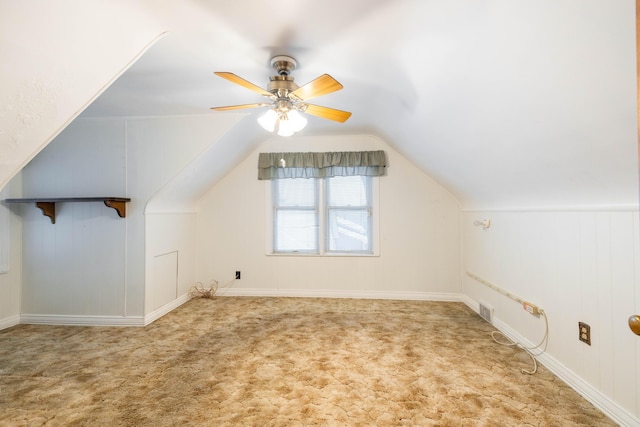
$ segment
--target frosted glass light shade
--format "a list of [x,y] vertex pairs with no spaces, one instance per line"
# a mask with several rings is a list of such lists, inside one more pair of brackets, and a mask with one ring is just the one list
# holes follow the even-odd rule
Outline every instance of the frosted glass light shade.
[[293,132],[297,132],[301,130],[305,127],[307,123],[307,119],[302,116],[297,110],[292,110],[287,113],[288,120],[293,131]]
[[273,132],[275,130],[276,124],[278,120],[278,115],[275,110],[269,109],[267,112],[258,118],[258,122],[260,126],[269,132]]
[[304,128],[307,123],[307,119],[301,115],[298,111],[294,110],[284,111],[278,111],[275,109],[270,109],[257,119],[260,126],[269,132],[276,132],[280,136],[290,136]]
[[277,133],[280,136],[289,136],[293,135],[294,131],[292,124],[290,120],[286,120],[281,117],[279,121],[278,120]]

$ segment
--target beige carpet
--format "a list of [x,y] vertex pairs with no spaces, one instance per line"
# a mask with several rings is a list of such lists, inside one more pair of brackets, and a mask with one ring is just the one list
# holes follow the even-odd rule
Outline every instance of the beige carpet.
[[223,297],[214,299],[194,299],[146,328],[76,327],[21,325],[0,332],[0,426],[63,426],[74,425],[105,426],[180,426],[184,425],[233,426],[605,426],[615,424],[543,367],[533,376],[521,374],[519,369],[531,367],[529,358],[518,349],[498,345],[489,337],[493,328],[462,303],[418,302],[375,300]]

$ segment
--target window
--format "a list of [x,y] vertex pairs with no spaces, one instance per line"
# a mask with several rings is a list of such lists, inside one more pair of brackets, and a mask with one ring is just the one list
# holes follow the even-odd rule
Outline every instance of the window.
[[386,155],[383,150],[374,151],[315,152],[280,152],[260,153],[258,160],[258,180],[271,180],[268,200],[270,219],[267,254],[356,255],[378,255],[377,232],[377,189],[379,177],[384,176],[386,168]]
[[377,179],[367,176],[338,176],[322,179],[277,179],[271,181],[271,201],[273,214],[272,247],[270,253],[280,254],[373,255],[375,251],[373,227],[375,223],[374,194],[374,183]]

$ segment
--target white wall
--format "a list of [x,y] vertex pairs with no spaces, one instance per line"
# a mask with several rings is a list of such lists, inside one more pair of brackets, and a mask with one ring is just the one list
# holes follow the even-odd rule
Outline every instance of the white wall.
[[[0,204],[0,239],[5,239],[6,246],[2,249],[8,251],[3,254],[9,269],[3,269],[4,273],[0,273],[0,330],[19,323],[22,270],[22,221],[19,215],[19,209],[16,205]],[[7,198],[16,198],[21,196],[21,174],[18,174],[0,193],[0,200]]]
[[45,3],[35,0],[25,0],[20,2],[0,1],[0,37],[2,41],[0,56],[3,62],[12,66],[0,68],[0,79],[3,89],[0,93],[0,105],[4,106],[0,118],[0,185],[0,189],[40,150],[45,146],[119,75],[130,65],[131,61],[144,51],[166,28],[157,15],[158,3],[146,1],[133,3],[106,2],[98,0]]
[[[135,299],[136,314],[147,314],[159,308],[158,304],[165,302],[167,293],[162,290],[169,285],[153,279],[160,275],[153,271],[155,267],[162,269],[166,266],[152,262],[156,255],[172,251],[180,251],[178,268],[182,275],[178,284],[179,295],[184,294],[189,281],[194,285],[195,263],[191,258],[194,249],[186,249],[189,244],[193,245],[193,221],[190,216],[168,215],[147,218],[144,214],[147,203],[151,201],[157,193],[181,173],[191,163],[204,153],[208,147],[216,143],[237,121],[237,115],[205,115],[200,116],[132,118],[127,120],[127,138],[128,190],[131,195],[127,268],[127,282],[143,285],[138,287]],[[176,227],[189,233],[186,237],[179,234]],[[165,202],[165,206],[170,210],[170,203]],[[143,312],[138,311],[144,306]]]
[[[220,181],[201,199],[198,220],[198,280],[205,284],[217,279],[222,286],[232,281],[236,270],[242,271],[242,279],[233,283],[227,294],[321,295],[338,296],[425,298],[454,298],[460,294],[460,266],[459,207],[457,201],[444,189],[377,137],[365,135],[275,138],[263,144]],[[265,193],[269,182],[257,180],[257,160],[259,152],[278,151],[349,151],[385,149],[388,157],[388,174],[380,179],[380,257],[319,257],[265,256],[268,221]]]
[[[23,223],[23,286],[22,313],[30,315],[81,315],[124,316],[129,290],[126,281],[126,259],[127,219],[121,219],[114,210],[99,202],[85,203],[56,203],[56,223],[52,224],[33,204],[21,204]],[[125,120],[76,120],[23,169],[23,197],[127,196]]]
[[150,199],[208,147],[216,142],[238,119],[229,114],[186,117],[77,119],[33,160],[23,171],[23,197],[61,197],[106,196],[131,197],[131,202],[126,205],[127,217],[121,220],[114,211],[100,203],[60,203],[56,205],[57,214],[55,226],[31,204],[21,206],[23,225],[23,255],[22,316],[32,321],[40,316],[66,316],[140,318],[157,308],[158,303],[151,296],[150,307],[145,307],[145,295],[162,294],[163,285],[156,293],[157,273],[147,269],[148,260],[162,251],[180,251],[180,275],[178,292],[184,294],[194,282],[195,272],[194,246],[195,222],[193,215],[159,216],[145,224],[144,208]]
[[[490,211],[464,212],[462,216],[464,243],[464,270],[471,272],[494,284],[543,308],[547,315],[550,329],[548,350],[541,358],[555,373],[605,408],[610,406],[610,413],[630,417],[617,420],[624,425],[631,425],[640,419],[640,342],[627,326],[627,317],[640,312],[640,255],[639,213],[637,208],[617,209],[603,207],[599,210],[566,211]],[[520,305],[465,275],[463,292],[475,303],[481,301],[494,307],[494,323],[525,342],[537,344],[544,334],[544,322],[526,313]],[[591,325],[591,347],[578,340],[578,321]],[[473,226],[473,221],[491,219],[491,227],[486,230]]]
[[177,214],[147,214],[145,218],[146,236],[146,275],[145,314],[150,314],[186,294],[196,282],[196,213],[179,213]]

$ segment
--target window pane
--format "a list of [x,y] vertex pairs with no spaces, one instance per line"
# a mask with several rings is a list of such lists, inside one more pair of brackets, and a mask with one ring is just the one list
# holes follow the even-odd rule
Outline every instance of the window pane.
[[278,210],[276,213],[274,250],[278,252],[303,251],[308,252],[318,252],[318,228],[316,218],[316,212],[308,210]]
[[369,220],[370,216],[368,210],[356,210],[330,209],[328,213],[328,251],[360,251],[371,252],[370,239],[370,224]]
[[348,176],[344,177],[333,177],[328,180],[328,206],[368,206],[368,193],[367,188],[371,178],[364,176]]
[[280,179],[273,181],[276,189],[276,196],[274,199],[276,206],[285,207],[293,207],[297,206],[304,207],[312,207],[316,205],[316,181],[313,179]]

